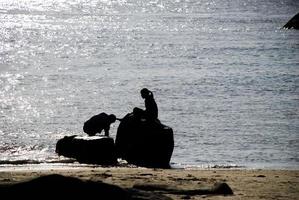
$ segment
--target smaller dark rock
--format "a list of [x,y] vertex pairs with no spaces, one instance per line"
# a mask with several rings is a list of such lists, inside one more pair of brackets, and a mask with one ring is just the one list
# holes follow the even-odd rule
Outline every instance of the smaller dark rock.
[[228,184],[224,183],[215,183],[214,187],[211,190],[212,193],[215,194],[230,195],[234,194],[233,193],[232,189],[230,188]]
[[267,176],[264,175],[259,175],[256,177],[263,178]]
[[293,29],[291,28],[295,29],[299,29],[299,13],[297,14],[286,23],[283,27],[284,28],[289,29]]
[[58,141],[56,145],[56,152],[58,155],[62,155],[67,157],[74,158],[81,163],[96,164],[109,165],[113,165],[117,164],[117,160],[115,150],[114,142],[113,138],[102,136],[104,137],[98,136],[89,137],[87,136],[81,137],[75,135],[71,136],[66,136]]

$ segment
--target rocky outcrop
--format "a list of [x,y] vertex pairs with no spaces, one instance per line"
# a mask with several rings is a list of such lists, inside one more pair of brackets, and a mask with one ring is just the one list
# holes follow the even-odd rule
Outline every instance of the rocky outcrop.
[[173,131],[170,127],[163,125],[159,120],[149,121],[135,116],[131,113],[128,113],[122,120],[118,128],[115,142],[117,157],[121,158],[125,160],[129,163],[135,164],[135,165],[148,167],[167,168],[171,167],[169,163],[171,158],[174,146]]
[[56,153],[67,157],[74,158],[81,163],[86,163],[106,165],[117,165],[117,158],[121,158],[127,161],[128,163],[146,167],[165,168],[170,168],[170,164],[169,164],[172,154],[174,146],[173,131],[170,127],[164,125],[158,120],[149,121],[139,117],[135,117],[131,112],[122,119],[117,131],[115,145],[113,138],[97,136],[88,136],[80,137],[75,135],[73,136],[66,136],[58,141],[56,145]]
[[115,151],[115,147],[113,138],[107,137],[96,136],[88,137],[89,136],[80,137],[75,135],[73,136],[66,136],[58,141],[56,145],[56,152],[58,155],[62,155],[67,157],[74,158],[79,162],[82,163],[98,164],[105,165],[115,165],[117,162]]
[[299,13],[297,14],[283,26],[283,28],[290,29],[299,29]]

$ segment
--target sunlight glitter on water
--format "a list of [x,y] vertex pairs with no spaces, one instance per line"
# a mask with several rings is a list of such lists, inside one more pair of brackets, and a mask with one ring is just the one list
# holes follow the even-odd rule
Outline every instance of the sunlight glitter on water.
[[[195,166],[215,165],[258,166],[298,166],[298,112],[298,31],[279,29],[296,11],[299,3],[292,1],[238,1],[224,1],[216,0],[188,1],[102,0],[78,0],[74,1],[60,0],[30,0],[26,1],[14,0],[10,1],[0,0],[0,131],[1,143],[4,147],[11,146],[14,150],[0,151],[6,159],[13,159],[47,161],[51,156],[55,157],[55,142],[63,136],[77,134],[83,136],[82,125],[90,116],[102,111],[113,113],[122,118],[136,106],[143,107],[143,101],[139,95],[140,88],[147,87],[153,90],[159,107],[160,120],[174,129],[176,144],[172,162],[176,164]],[[114,124],[110,133],[115,137],[118,124]]]

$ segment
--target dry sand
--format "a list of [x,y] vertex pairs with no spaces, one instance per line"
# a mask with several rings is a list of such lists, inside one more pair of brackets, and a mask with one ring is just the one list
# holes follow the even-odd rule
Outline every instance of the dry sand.
[[58,174],[75,177],[85,180],[102,181],[106,183],[114,184],[126,188],[130,188],[135,184],[144,184],[148,183],[153,184],[160,184],[187,190],[211,187],[215,182],[225,182],[230,186],[234,193],[234,195],[225,196],[221,195],[181,195],[165,194],[174,199],[209,199],[218,200],[222,199],[229,200],[245,199],[256,200],[258,199],[293,200],[299,199],[299,170],[258,170],[236,169],[209,169],[205,170],[179,169],[158,169],[136,168],[115,168],[81,167],[79,168],[27,169],[18,170],[10,169],[0,171],[0,184],[12,184],[32,179],[43,175],[54,174]]

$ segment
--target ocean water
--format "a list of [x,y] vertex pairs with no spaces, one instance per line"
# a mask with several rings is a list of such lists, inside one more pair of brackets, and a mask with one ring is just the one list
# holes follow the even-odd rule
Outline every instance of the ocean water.
[[[277,169],[289,168],[298,169],[299,163],[299,30],[282,30],[283,25],[299,11],[299,1],[294,0],[99,0],[0,0],[0,165],[30,163],[61,163],[68,162],[66,158],[58,157],[55,153],[56,140],[68,135],[84,135],[82,128],[84,122],[92,116],[101,112],[112,113],[119,117],[123,117],[135,107],[145,107],[139,92],[141,88],[146,87],[153,91],[159,110],[159,120],[174,129],[175,147],[171,161],[172,165],[178,167],[218,167],[272,168]],[[111,136],[115,138],[118,122],[111,127]]]

